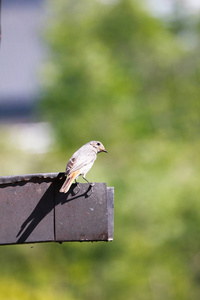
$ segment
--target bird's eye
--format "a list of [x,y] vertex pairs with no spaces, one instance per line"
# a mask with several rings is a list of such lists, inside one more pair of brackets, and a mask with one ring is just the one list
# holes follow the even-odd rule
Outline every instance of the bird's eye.
[[97,142],[97,145],[100,146],[100,144],[101,143]]

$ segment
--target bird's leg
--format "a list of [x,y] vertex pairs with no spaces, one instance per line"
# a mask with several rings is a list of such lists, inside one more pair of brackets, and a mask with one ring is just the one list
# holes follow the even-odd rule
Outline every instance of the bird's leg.
[[89,187],[88,192],[90,189],[92,194],[93,192],[94,183],[89,182],[85,177],[83,174],[82,177],[89,185]]
[[84,176],[83,174],[82,178],[87,181],[88,184],[93,187],[94,185],[94,183],[89,182]]
[[[83,174],[82,177],[89,185],[89,190],[88,188],[87,195],[88,193],[88,192],[90,189],[92,194],[93,192],[94,183],[89,182],[85,177]],[[88,195],[88,196],[89,196],[90,195]]]
[[77,194],[78,193],[80,189],[79,184],[75,178],[75,183],[78,188],[77,192],[74,194]]
[[85,177],[83,174],[82,176],[85,181],[88,181],[86,182],[90,185],[89,190],[91,189],[92,194],[93,193],[93,189],[94,183],[93,182],[89,182]]

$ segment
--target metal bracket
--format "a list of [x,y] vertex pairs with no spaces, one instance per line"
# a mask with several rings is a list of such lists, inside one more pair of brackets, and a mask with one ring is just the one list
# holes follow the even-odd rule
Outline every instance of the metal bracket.
[[0,245],[11,244],[17,244],[43,242],[89,241],[113,241],[113,223],[114,187],[107,188],[106,183],[95,183],[92,191],[89,185],[85,183],[73,184],[68,193],[65,194],[58,192],[65,179],[64,173],[44,173],[42,174],[33,174],[14,176],[0,177]]

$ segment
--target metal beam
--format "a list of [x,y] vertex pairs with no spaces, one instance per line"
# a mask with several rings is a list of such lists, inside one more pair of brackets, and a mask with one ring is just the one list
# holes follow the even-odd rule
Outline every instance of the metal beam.
[[88,184],[73,184],[68,193],[64,194],[59,192],[60,187],[65,179],[64,173],[44,173],[40,174],[32,174],[13,176],[0,177],[0,245],[7,244],[17,244],[43,242],[89,241],[109,241],[113,240],[113,205],[114,201],[113,188],[107,188],[106,183],[96,183],[92,189]]

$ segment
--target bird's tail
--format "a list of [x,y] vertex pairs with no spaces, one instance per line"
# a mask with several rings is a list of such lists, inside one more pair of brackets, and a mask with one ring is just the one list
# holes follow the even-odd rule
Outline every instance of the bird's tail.
[[76,171],[67,176],[66,180],[65,181],[60,189],[60,192],[63,193],[67,193],[71,186],[73,182],[79,174],[79,170],[77,171]]

